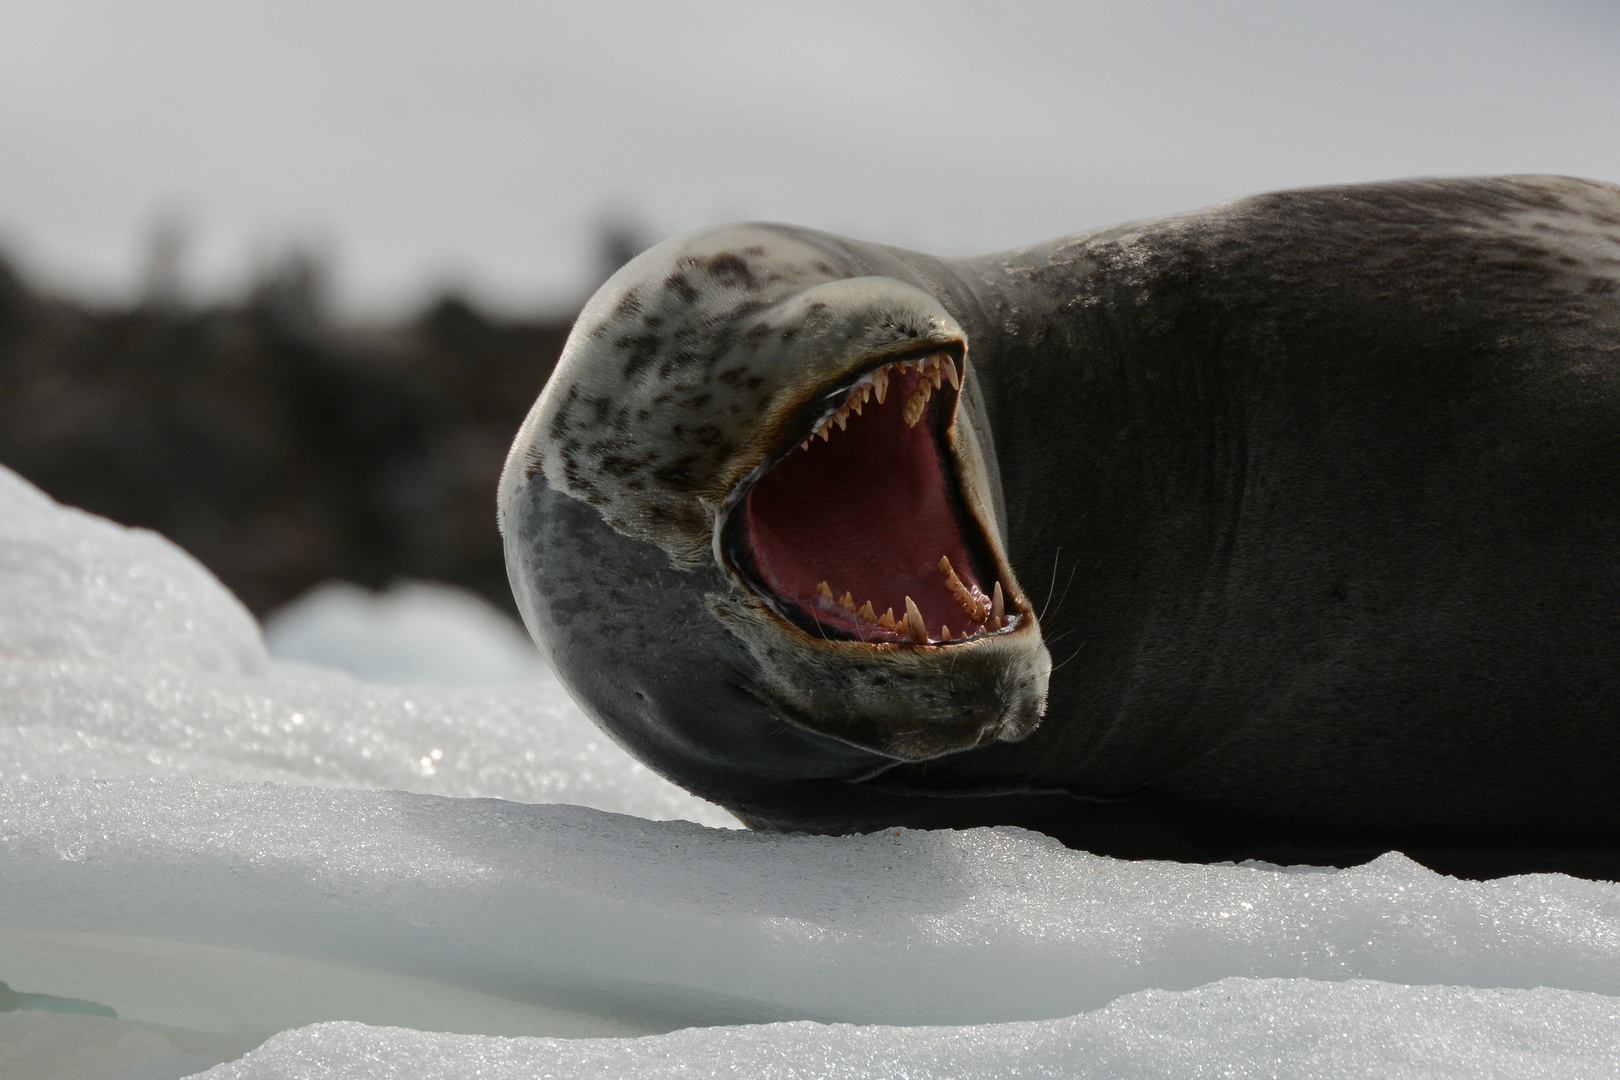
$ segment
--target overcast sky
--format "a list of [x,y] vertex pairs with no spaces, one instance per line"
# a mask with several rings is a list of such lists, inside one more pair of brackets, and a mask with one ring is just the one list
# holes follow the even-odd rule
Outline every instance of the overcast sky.
[[394,311],[449,283],[512,309],[559,303],[588,286],[598,221],[634,218],[654,237],[740,217],[791,221],[944,253],[991,249],[1272,188],[1415,175],[1544,171],[1620,181],[1620,4],[1609,2],[1133,2],[581,3],[61,0],[0,0],[0,244],[41,280],[116,296],[134,291],[154,221],[164,215],[186,223],[185,282],[198,299],[239,290],[254,265],[297,240],[329,251],[343,300],[353,311]]

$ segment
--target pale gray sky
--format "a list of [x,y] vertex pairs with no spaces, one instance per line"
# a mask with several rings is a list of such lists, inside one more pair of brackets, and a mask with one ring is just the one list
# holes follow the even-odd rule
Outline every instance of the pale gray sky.
[[178,213],[192,236],[184,272],[194,296],[237,290],[256,261],[298,236],[330,248],[345,303],[374,312],[414,303],[441,282],[462,282],[488,300],[519,308],[560,301],[583,288],[591,269],[594,224],[604,215],[635,215],[657,236],[737,217],[786,220],[940,252],[991,249],[1272,188],[1411,175],[1549,171],[1620,181],[1620,5],[1604,2],[1124,2],[560,3],[178,0],[0,0],[0,240],[36,277],[118,296],[134,289],[153,218]]

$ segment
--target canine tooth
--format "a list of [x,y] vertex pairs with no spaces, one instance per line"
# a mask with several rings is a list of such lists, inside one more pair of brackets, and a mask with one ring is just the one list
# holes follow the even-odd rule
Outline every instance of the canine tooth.
[[1003,593],[998,580],[994,586],[992,595],[991,614],[998,624],[1003,623],[1005,610]]
[[850,612],[854,612],[856,608],[851,592],[847,591],[838,602],[841,607]]
[[908,637],[916,644],[925,644],[928,640],[927,632],[919,609],[911,597],[907,596],[905,600],[907,614],[902,624]]
[[885,401],[889,380],[889,375],[886,368],[879,368],[873,374],[873,390],[880,405]]
[[955,390],[960,390],[960,381],[954,361],[947,357],[941,364],[944,372],[945,379],[950,382]]
[[875,620],[879,626],[892,631],[896,629],[898,624],[894,618],[892,606],[886,610],[885,614],[879,617]]

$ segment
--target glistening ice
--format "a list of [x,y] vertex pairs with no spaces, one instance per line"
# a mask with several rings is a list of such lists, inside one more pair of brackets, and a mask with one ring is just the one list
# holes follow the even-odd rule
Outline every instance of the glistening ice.
[[[51,1046],[61,1076],[73,1047],[147,1047],[146,1059],[99,1057],[114,1078],[154,1058],[176,1072],[237,1054],[279,1028],[300,1025],[217,1070],[217,1076],[734,1076],[1337,1075],[1604,1076],[1620,1069],[1620,886],[1545,874],[1479,884],[1438,876],[1395,854],[1349,871],[1120,862],[1070,850],[1015,829],[824,838],[743,833],[723,813],[652,776],[597,733],[550,681],[482,687],[376,686],[319,668],[271,662],[254,621],[215,580],[165,540],[58,507],[12,475],[0,473],[0,977],[14,992],[101,1004],[119,1015],[0,1012],[0,1067]],[[632,1035],[714,1023],[734,1026],[590,1040],[520,1036]]]

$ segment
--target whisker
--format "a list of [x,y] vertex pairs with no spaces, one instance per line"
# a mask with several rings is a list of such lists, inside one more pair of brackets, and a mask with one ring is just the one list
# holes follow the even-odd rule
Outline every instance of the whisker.
[[1071,655],[1062,662],[1056,665],[1050,670],[1049,674],[1054,673],[1059,669],[1064,666],[1078,656],[1080,651],[1083,651],[1084,643],[1082,643]]
[[1066,598],[1079,565],[1077,564],[1071,569],[1071,573],[1066,583],[1065,591],[1059,598],[1056,611],[1054,611],[1054,615],[1061,610],[1062,605]]
[[1052,596],[1055,590],[1055,584],[1056,574],[1058,570],[1058,563],[1061,553],[1061,546],[1059,546],[1054,553],[1054,561],[1049,588],[1048,595],[1044,604],[1041,612],[1037,617],[1037,621],[1044,621],[1046,612],[1046,608],[1050,606]]

